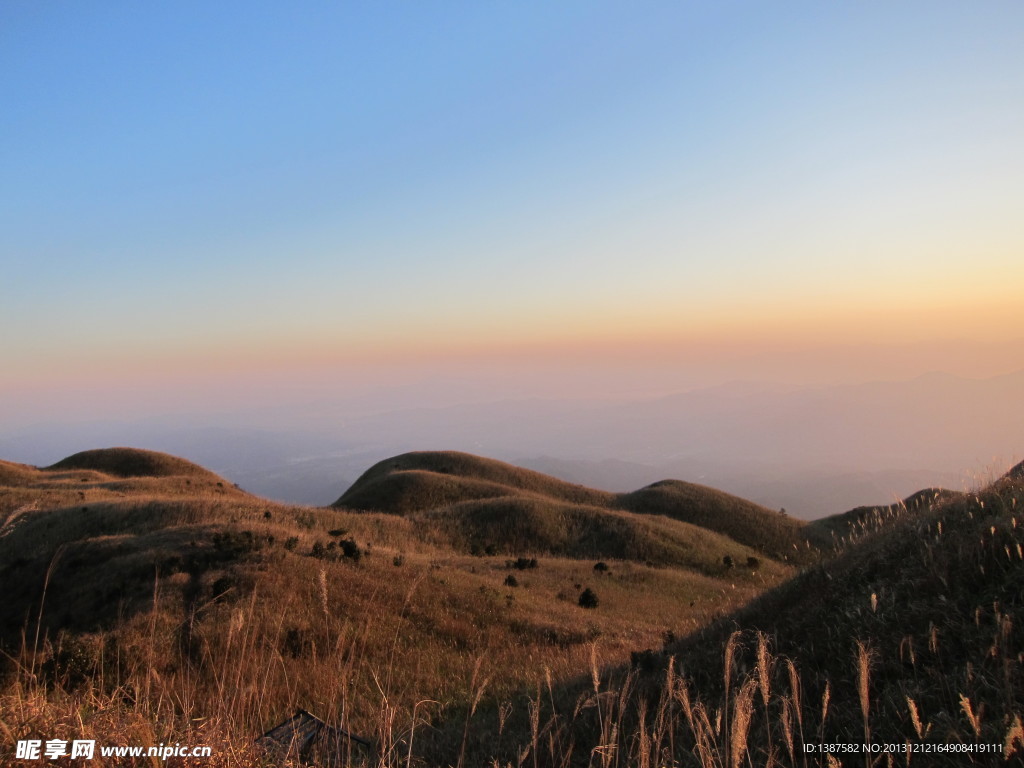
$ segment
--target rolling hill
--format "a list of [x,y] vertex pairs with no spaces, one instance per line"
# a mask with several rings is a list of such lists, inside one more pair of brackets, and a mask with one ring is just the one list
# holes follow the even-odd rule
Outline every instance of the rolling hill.
[[[393,767],[511,764],[585,765],[615,753],[620,765],[736,765],[740,764],[829,765],[826,756],[799,752],[803,745],[832,742],[1000,744],[1004,753],[1016,748],[1021,714],[1024,574],[1021,469],[1017,466],[989,487],[965,494],[926,489],[895,506],[857,508],[809,526],[712,488],[666,480],[624,495],[601,492],[482,457],[445,451],[406,454],[375,464],[330,508],[281,505],[246,493],[196,464],[165,454],[120,448],[83,452],[45,468],[0,461],[0,659],[0,731],[18,739],[58,734],[122,744],[144,739],[220,744],[212,765],[258,766],[264,760],[251,739],[302,707],[374,741],[377,755],[364,764]],[[928,765],[963,765],[963,753],[931,755]],[[973,764],[987,765],[993,753],[974,754]]]
[[184,476],[222,479],[203,468],[187,460],[159,452],[120,447],[116,448],[89,450],[74,454],[45,469],[50,472],[58,472],[64,470],[92,470],[109,475],[126,478],[131,477],[161,477]]
[[741,498],[708,487],[676,480],[664,480],[645,487],[637,491],[619,496],[617,500],[622,508],[638,513],[661,515],[715,531],[771,556],[801,562],[813,557],[808,551],[804,522],[791,518],[784,513],[770,510]]
[[[485,546],[493,539],[522,548],[529,541],[540,551],[562,551],[572,541],[573,552],[589,552],[588,556],[613,557],[612,551],[620,552],[624,529],[632,540],[666,538],[682,543],[703,528],[702,542],[688,548],[716,554],[718,561],[727,554],[730,543],[744,559],[758,554],[780,560],[807,561],[815,557],[802,534],[805,523],[721,491],[680,481],[666,480],[625,495],[599,491],[491,459],[455,452],[414,452],[385,460],[368,469],[335,503],[335,507],[404,515],[451,529],[450,542]],[[662,555],[643,559],[662,561],[668,549],[648,543],[633,551],[660,551]],[[487,534],[503,519],[501,537]],[[650,521],[641,521],[644,516],[658,517],[656,535]],[[612,546],[601,548],[604,540]]]
[[953,500],[964,497],[964,493],[941,488],[925,488],[914,493],[902,500],[889,505],[867,506],[860,506],[848,511],[809,522],[805,530],[810,539],[820,547],[833,548],[842,544],[840,539],[876,528],[884,521],[903,515],[908,512],[925,512]]
[[660,697],[675,695],[662,684],[670,656],[689,687],[709,707],[726,713],[726,724],[719,729],[689,723],[691,745],[705,738],[726,754],[739,734],[756,765],[774,750],[797,763],[802,743],[876,744],[871,764],[888,754],[897,759],[904,744],[918,744],[927,765],[1005,765],[1011,754],[1024,752],[1024,631],[1024,528],[1020,515],[1024,500],[1024,481],[1017,466],[988,486],[968,494],[927,489],[888,509],[862,508],[837,517],[831,524],[851,526],[836,557],[808,569],[696,633],[639,657]]
[[525,495],[593,506],[609,506],[615,495],[566,482],[550,476],[491,459],[454,451],[422,451],[408,453],[381,461],[370,468],[335,502],[334,506],[401,514],[468,500],[515,495]]
[[[394,706],[411,706],[428,696],[439,705],[431,717],[435,735],[423,747],[441,755],[451,751],[452,724],[472,682],[463,671],[485,663],[491,696],[512,696],[528,687],[540,667],[564,681],[589,662],[614,663],[636,646],[694,630],[792,574],[793,568],[715,531],[658,514],[640,514],[617,508],[615,496],[479,457],[450,453],[410,454],[373,467],[341,499],[363,509],[295,507],[252,496],[190,461],[150,451],[119,448],[83,452],[44,468],[0,462],[0,578],[7,598],[0,605],[0,648],[7,655],[0,676],[10,684],[1,708],[25,705],[24,690],[36,690],[38,711],[54,712],[49,691],[82,692],[116,709],[128,685],[137,703],[132,722],[164,722],[178,740],[191,728],[179,705],[186,700],[209,721],[258,733],[298,706],[332,717],[343,711],[356,732],[377,733],[381,688]],[[103,738],[121,738],[103,718],[73,727]],[[233,699],[220,696],[226,670],[249,681]],[[16,728],[71,728],[67,723],[32,721]],[[585,591],[594,604],[579,604]]]

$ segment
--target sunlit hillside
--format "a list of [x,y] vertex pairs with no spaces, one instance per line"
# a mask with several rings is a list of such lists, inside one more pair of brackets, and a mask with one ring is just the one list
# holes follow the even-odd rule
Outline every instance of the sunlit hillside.
[[[0,723],[13,739],[83,737],[106,743],[178,742],[211,745],[214,765],[262,766],[266,750],[253,739],[302,708],[371,741],[372,750],[347,742],[354,763],[373,766],[555,765],[861,765],[861,757],[808,753],[803,746],[833,743],[998,745],[1000,752],[929,752],[928,765],[996,764],[1021,745],[1021,579],[1024,575],[1021,467],[972,494],[923,491],[900,506],[857,509],[810,527],[702,486],[669,480],[627,495],[604,494],[481,457],[449,453],[406,454],[374,466],[330,509],[267,503],[184,459],[129,448],[80,453],[46,469],[0,462],[0,573],[7,597],[0,609],[0,637],[5,655]],[[801,557],[772,556],[780,547]]]
[[[417,702],[430,701],[417,716],[433,727],[422,743],[441,756],[451,749],[452,718],[477,696],[514,701],[546,673],[556,685],[586,672],[592,663],[616,665],[636,650],[693,632],[794,573],[792,564],[710,529],[659,514],[615,509],[615,497],[489,460],[458,454],[417,454],[414,463],[444,470],[404,469],[396,475],[370,470],[370,489],[406,512],[294,507],[266,502],[183,459],[127,448],[80,453],[45,469],[2,463],[0,566],[9,597],[0,608],[0,636],[11,663],[7,666],[8,702],[29,719],[16,728],[38,728],[23,696],[43,697],[48,718],[57,704],[89,696],[106,715],[162,724],[161,739],[192,732],[194,719],[217,725],[219,738],[234,740],[259,732],[299,707],[313,710],[385,741],[382,705],[407,714]],[[363,480],[341,499],[369,498]],[[398,456],[391,469],[411,460]]]

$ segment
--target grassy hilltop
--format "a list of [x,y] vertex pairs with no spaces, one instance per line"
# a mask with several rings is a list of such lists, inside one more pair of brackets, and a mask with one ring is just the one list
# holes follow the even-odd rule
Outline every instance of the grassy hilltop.
[[[713,489],[670,479],[624,495],[601,492],[489,459],[453,452],[414,452],[378,463],[328,508],[291,507],[252,496],[187,460],[147,451],[120,448],[83,452],[43,469],[0,461],[0,646],[5,654],[0,692],[0,760],[17,738],[95,738],[105,743],[188,742],[214,746],[213,765],[261,765],[252,738],[302,707],[374,740],[375,752],[353,756],[369,765],[653,765],[828,764],[826,758],[789,752],[791,742],[854,738],[935,740],[998,741],[1011,748],[1021,712],[1021,585],[1020,466],[989,488],[968,495],[928,491],[890,508],[864,508],[809,525]],[[869,700],[857,697],[866,669]]]
[[[786,515],[714,489],[675,480],[662,481],[628,494],[614,494],[571,484],[543,474],[493,460],[456,452],[413,452],[379,462],[364,473],[334,506],[402,515],[418,522],[420,527],[448,537],[448,543],[456,547],[533,548],[578,557],[614,557],[683,565],[715,571],[726,555],[749,557],[765,555],[780,561],[801,562],[815,559],[804,534],[805,524]],[[672,549],[689,551],[685,556],[668,556]]]

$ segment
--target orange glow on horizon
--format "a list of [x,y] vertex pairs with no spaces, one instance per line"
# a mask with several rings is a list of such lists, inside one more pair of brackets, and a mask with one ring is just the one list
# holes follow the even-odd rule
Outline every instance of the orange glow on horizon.
[[397,328],[375,337],[336,333],[280,334],[273,338],[211,338],[195,344],[182,340],[167,345],[125,344],[55,355],[50,350],[27,356],[15,376],[8,373],[8,386],[64,389],[70,380],[167,381],[204,376],[233,376],[249,373],[315,370],[339,366],[380,369],[522,360],[537,364],[562,361],[655,360],[667,354],[690,354],[707,359],[776,349],[805,350],[854,345],[893,345],[963,340],[989,344],[1017,339],[1024,324],[1024,308],[1015,301],[908,301],[898,304],[892,301],[853,307],[777,302],[737,309],[693,311],[653,309],[644,314],[607,313],[603,315],[562,314],[476,330],[433,328],[428,332]]

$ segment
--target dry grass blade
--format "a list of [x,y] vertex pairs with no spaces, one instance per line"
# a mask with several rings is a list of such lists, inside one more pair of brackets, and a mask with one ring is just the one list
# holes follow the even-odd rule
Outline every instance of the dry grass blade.
[[918,739],[923,739],[924,735],[924,731],[917,705],[911,697],[907,696],[906,699],[911,720]]
[[869,714],[870,708],[870,678],[872,658],[872,652],[866,644],[858,640],[856,644],[857,648],[856,660],[857,666],[857,688],[863,725],[864,738],[866,743],[870,743],[871,737]]
[[757,681],[749,678],[743,685],[736,697],[730,731],[730,742],[729,746],[730,760],[730,768],[739,768],[741,762],[747,751],[747,740],[753,712],[753,700],[757,686]]
[[959,694],[959,700],[960,706],[972,729],[976,738],[980,738],[981,734],[981,721],[980,714],[975,713],[971,703],[970,699],[962,694]]
[[795,755],[792,710],[792,706],[791,701],[787,698],[782,698],[782,708],[780,717],[781,721],[783,739],[791,762],[795,761]]

